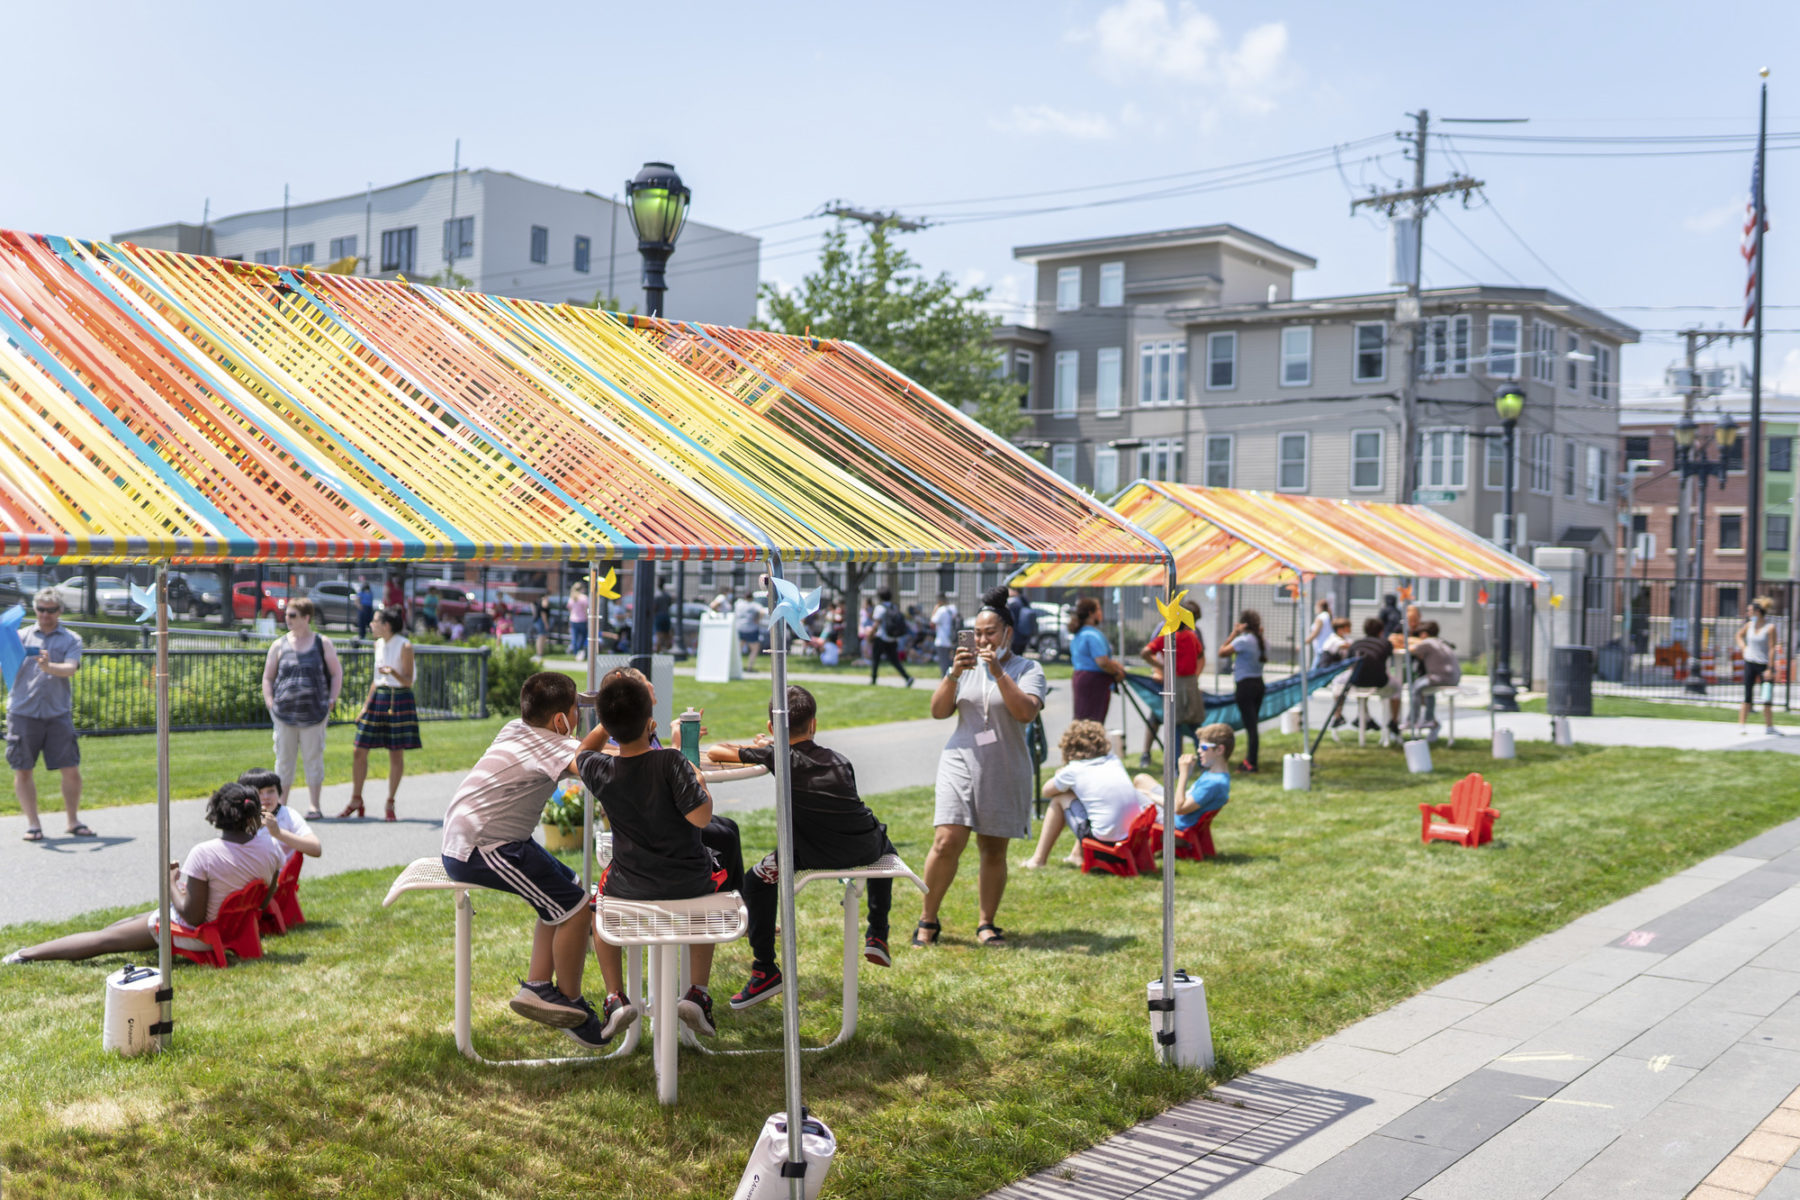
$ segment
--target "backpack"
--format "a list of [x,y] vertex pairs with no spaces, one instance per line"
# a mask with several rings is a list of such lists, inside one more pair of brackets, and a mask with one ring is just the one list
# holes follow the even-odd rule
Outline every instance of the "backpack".
[[885,606],[880,626],[883,640],[897,641],[905,637],[909,631],[904,615],[896,604],[890,604]]
[[1023,604],[1020,610],[1016,625],[1015,633],[1018,637],[1029,640],[1038,634],[1038,615],[1035,609],[1029,604]]

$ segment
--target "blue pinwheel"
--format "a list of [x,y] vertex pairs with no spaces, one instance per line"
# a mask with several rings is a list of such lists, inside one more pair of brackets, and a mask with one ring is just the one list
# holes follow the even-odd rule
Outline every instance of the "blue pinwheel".
[[0,679],[10,691],[25,656],[19,629],[26,611],[23,605],[16,605],[0,614]]
[[128,585],[131,601],[139,606],[141,610],[136,619],[136,623],[146,623],[156,615],[156,593],[154,588],[140,588],[134,581]]
[[771,614],[771,624],[785,620],[796,636],[804,639],[811,636],[804,624],[805,618],[816,612],[821,604],[823,589],[818,587],[803,595],[795,584],[778,577],[767,577],[770,584],[774,587],[779,599]]

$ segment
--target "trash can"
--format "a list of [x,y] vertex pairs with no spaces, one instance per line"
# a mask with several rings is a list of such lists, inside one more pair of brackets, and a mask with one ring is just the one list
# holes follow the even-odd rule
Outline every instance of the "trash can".
[[1559,645],[1553,647],[1548,710],[1552,716],[1592,716],[1592,686],[1596,665],[1596,654],[1592,647]]
[[1621,639],[1615,639],[1599,649],[1597,656],[1597,672],[1600,679],[1607,682],[1622,682],[1625,676],[1627,656]]

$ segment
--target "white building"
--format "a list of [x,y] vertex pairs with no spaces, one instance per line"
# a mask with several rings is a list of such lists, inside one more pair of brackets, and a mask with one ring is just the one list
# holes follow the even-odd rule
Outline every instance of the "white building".
[[[337,198],[218,217],[203,228],[182,222],[118,233],[113,238],[150,247],[274,264],[326,266],[350,256],[358,260],[357,273],[425,280],[451,269],[477,291],[557,303],[615,296],[625,309],[642,308],[641,263],[625,204],[594,193],[544,184],[501,171],[476,169],[436,174]],[[684,320],[743,326],[755,315],[761,239],[689,220],[668,265],[667,315]]]

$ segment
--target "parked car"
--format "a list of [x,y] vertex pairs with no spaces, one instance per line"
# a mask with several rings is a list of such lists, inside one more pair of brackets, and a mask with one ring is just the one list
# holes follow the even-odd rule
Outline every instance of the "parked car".
[[170,609],[179,614],[192,617],[204,617],[219,613],[223,604],[221,579],[217,572],[203,570],[170,572],[167,583]]
[[321,626],[338,625],[354,630],[358,620],[360,605],[355,585],[347,581],[329,580],[316,584],[306,593],[318,609],[315,623]]
[[1030,606],[1037,612],[1038,630],[1026,655],[1048,662],[1068,656],[1070,637],[1067,626],[1072,610],[1070,605],[1033,601]]
[[[257,586],[255,581],[243,581],[232,586],[232,601],[234,618],[241,620],[251,620],[256,613],[255,595]],[[264,582],[262,586],[263,592],[262,613],[277,615],[284,613],[287,601],[287,587],[286,583]]]
[[[97,611],[128,615],[130,605],[128,585],[122,578],[111,576],[96,576],[94,580]],[[54,585],[65,612],[74,618],[87,613],[87,578],[83,575],[77,575]]]
[[0,573],[0,612],[17,604],[29,604],[37,591],[48,584],[48,579],[41,572],[26,570],[14,570]]

